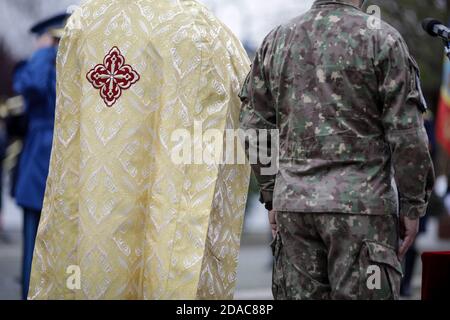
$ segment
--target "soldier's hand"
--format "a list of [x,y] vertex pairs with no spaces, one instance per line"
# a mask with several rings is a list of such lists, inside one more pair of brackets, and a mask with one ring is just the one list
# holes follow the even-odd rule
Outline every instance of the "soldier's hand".
[[409,249],[414,243],[419,230],[419,219],[412,220],[404,216],[400,216],[400,238],[403,242],[400,247],[398,255],[400,260],[404,259],[405,255]]
[[276,219],[276,212],[273,210],[269,212],[269,222],[270,224],[273,237],[275,238],[278,232],[278,227]]

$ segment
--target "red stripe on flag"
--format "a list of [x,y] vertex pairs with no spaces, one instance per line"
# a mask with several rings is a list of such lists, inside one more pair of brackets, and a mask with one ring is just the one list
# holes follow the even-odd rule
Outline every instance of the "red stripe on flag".
[[436,123],[436,133],[438,142],[450,156],[450,105],[447,104],[443,98],[441,98],[438,108],[438,111]]

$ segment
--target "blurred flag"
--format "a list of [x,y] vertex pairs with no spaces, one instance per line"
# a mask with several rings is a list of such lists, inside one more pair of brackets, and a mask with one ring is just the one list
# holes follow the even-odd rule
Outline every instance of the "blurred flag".
[[441,96],[438,108],[437,123],[436,129],[437,139],[439,143],[450,156],[450,60],[445,57],[444,71],[441,92]]

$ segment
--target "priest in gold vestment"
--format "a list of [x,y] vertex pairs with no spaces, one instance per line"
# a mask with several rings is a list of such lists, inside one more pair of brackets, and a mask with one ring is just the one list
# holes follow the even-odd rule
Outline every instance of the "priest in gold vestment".
[[[29,299],[232,299],[235,286],[237,261],[250,172],[248,165],[216,163],[175,163],[171,154],[180,142],[173,138],[173,132],[182,129],[192,133],[199,122],[204,130],[215,129],[221,132],[238,127],[240,108],[238,92],[249,70],[249,60],[240,43],[225,26],[202,5],[193,0],[90,0],[76,10],[70,19],[61,42],[57,60],[57,105],[52,154],[43,210],[34,253]],[[226,149],[227,139],[220,141],[221,148]],[[208,142],[199,142],[204,149],[208,149]]]

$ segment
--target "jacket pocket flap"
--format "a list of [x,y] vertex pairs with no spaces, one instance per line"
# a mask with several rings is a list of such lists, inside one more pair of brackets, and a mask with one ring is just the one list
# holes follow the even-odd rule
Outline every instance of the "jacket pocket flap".
[[401,264],[399,260],[395,249],[386,245],[371,241],[365,241],[368,249],[369,258],[372,262],[380,264],[384,264],[390,266],[400,274],[402,275],[403,273]]

